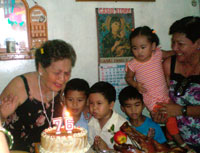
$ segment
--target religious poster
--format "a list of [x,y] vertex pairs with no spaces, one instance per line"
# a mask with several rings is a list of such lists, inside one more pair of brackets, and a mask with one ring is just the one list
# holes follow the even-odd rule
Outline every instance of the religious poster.
[[100,61],[100,63],[119,63],[129,61],[131,57],[132,59],[132,54],[130,50],[129,39],[129,35],[131,31],[134,27],[134,18],[133,9],[131,8],[96,8],[97,27],[98,41],[98,53]]

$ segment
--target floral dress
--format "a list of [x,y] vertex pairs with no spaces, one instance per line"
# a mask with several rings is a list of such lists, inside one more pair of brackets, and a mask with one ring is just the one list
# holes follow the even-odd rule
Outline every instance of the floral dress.
[[[33,153],[35,152],[34,143],[39,142],[40,142],[41,132],[45,129],[49,127],[49,124],[43,112],[43,108],[41,102],[31,97],[29,93],[29,88],[28,83],[25,77],[23,76],[19,76],[23,79],[26,90],[28,97],[24,103],[18,107],[16,111],[11,116],[10,115],[6,121],[5,128],[9,130],[12,134],[14,138],[14,145],[12,149],[13,150],[20,150],[29,152]],[[61,112],[62,107],[61,103],[55,101],[54,112],[54,116],[60,116],[62,115],[58,113]],[[44,105],[46,109],[46,113],[49,119],[51,118],[51,112],[52,104],[50,101],[50,105]],[[56,96],[55,99],[58,99],[59,96]]]
[[[186,78],[180,74],[178,74],[174,73],[176,58],[177,57],[173,56],[171,62],[171,67],[170,86],[170,92],[169,90],[170,97],[174,102],[182,106],[191,106],[200,105],[200,75],[194,75],[187,78]],[[177,121],[181,136],[187,144],[195,146],[200,146],[200,119],[199,117],[197,118],[185,116],[177,116]],[[180,94],[176,94],[179,93],[180,91]]]

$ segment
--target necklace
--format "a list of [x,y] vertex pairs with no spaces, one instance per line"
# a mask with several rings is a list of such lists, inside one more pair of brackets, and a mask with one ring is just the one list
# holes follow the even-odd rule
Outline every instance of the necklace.
[[192,75],[199,75],[199,63],[196,64],[192,66],[188,67],[187,67],[183,65],[181,66],[182,72],[186,78],[187,77],[188,77]]
[[40,75],[38,75],[38,83],[39,89],[41,100],[42,101],[43,113],[44,113],[46,118],[48,122],[50,127],[51,127],[51,119],[53,118],[54,106],[54,92],[52,92],[52,96],[53,98],[52,103],[51,114],[51,118],[50,119],[48,118],[44,104],[43,97],[41,89],[40,79]]

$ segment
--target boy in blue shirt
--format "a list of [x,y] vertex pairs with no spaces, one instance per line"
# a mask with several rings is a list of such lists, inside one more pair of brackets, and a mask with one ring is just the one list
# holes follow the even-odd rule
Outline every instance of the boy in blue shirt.
[[67,107],[67,109],[70,113],[73,118],[74,122],[74,125],[78,127],[82,127],[86,129],[88,132],[88,121],[84,116],[83,111],[87,104],[87,100],[89,91],[89,86],[88,82],[83,79],[78,78],[74,78],[67,82],[64,92],[65,96],[65,103]]
[[139,93],[137,89],[131,86],[127,86],[120,91],[119,96],[119,101],[121,106],[121,110],[127,115],[130,122],[133,127],[139,132],[147,136],[147,135],[150,136],[152,135],[152,129],[154,129],[154,132],[153,139],[162,144],[166,142],[166,139],[163,132],[161,128],[158,123],[153,122],[150,118],[143,115],[142,112],[144,108],[143,98],[141,94]]

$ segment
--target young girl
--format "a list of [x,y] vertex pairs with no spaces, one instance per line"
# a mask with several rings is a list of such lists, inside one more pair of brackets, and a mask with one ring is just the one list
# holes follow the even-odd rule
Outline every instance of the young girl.
[[[134,59],[133,59],[127,63],[126,72],[126,80],[128,84],[138,89],[139,92],[143,95],[143,99],[145,104],[149,111],[156,111],[156,106],[160,106],[155,103],[169,103],[170,99],[168,95],[169,93],[167,85],[162,67],[162,61],[169,56],[173,55],[173,52],[163,52],[157,47],[159,44],[159,39],[154,30],[153,30],[146,26],[142,27],[137,27],[130,35],[130,40],[131,48],[132,54],[133,52]],[[179,145],[184,144],[183,140],[179,135],[179,133],[175,117],[170,117],[166,125],[168,131],[170,135],[172,135],[175,140]]]

